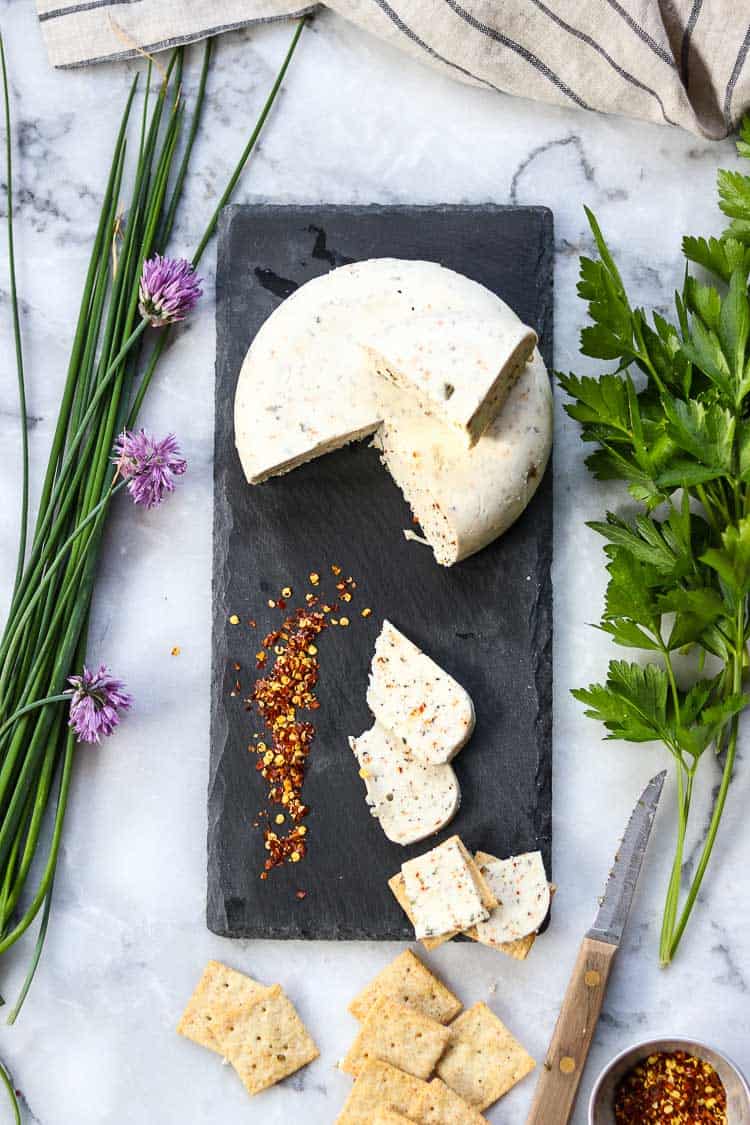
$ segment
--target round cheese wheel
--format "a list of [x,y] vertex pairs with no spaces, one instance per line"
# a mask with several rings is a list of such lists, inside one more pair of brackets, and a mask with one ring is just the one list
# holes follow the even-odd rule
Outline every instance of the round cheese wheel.
[[[447,566],[479,549],[506,528],[530,499],[547,458],[551,434],[549,385],[539,357],[529,361],[537,337],[500,298],[476,282],[432,262],[374,259],[341,267],[303,285],[276,309],[257,333],[240,371],[235,401],[236,445],[247,480],[254,485],[348,443],[375,434],[384,461],[411,504],[438,561]],[[468,481],[479,472],[478,496],[469,496]],[[408,458],[418,457],[423,469],[416,480]],[[532,434],[532,415],[539,432]]]

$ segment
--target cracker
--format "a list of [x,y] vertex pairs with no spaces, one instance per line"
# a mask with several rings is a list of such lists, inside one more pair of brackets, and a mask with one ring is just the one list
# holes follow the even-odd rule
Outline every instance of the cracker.
[[372,1118],[373,1125],[412,1125],[412,1120],[397,1112],[386,1107],[377,1110],[373,1119]]
[[178,1033],[207,1048],[224,1055],[224,1048],[216,1029],[227,1012],[250,1004],[270,991],[268,987],[214,959],[207,963],[202,976],[185,1009],[177,1026]]
[[249,1093],[253,1095],[285,1078],[319,1056],[319,1052],[292,1004],[279,985],[275,985],[266,995],[258,998],[249,1006],[226,1013],[221,1022],[220,1031],[226,1054]]
[[388,996],[444,1024],[454,1019],[462,1007],[461,1002],[410,950],[406,950],[380,972],[351,1002],[348,1010],[359,1021],[364,1020],[374,1001],[382,996]]
[[382,1061],[373,1060],[363,1068],[357,1078],[340,1115],[336,1120],[336,1125],[371,1125],[376,1112],[385,1106],[407,1116],[427,1083]]
[[432,1074],[451,1037],[451,1031],[442,1024],[384,995],[372,1005],[352,1046],[340,1065],[341,1070],[356,1077],[370,1060],[379,1059],[424,1080]]
[[416,1119],[423,1125],[487,1125],[486,1118],[475,1108],[465,1101],[439,1078],[434,1078],[420,1094],[411,1109]]
[[484,1002],[479,1002],[464,1012],[450,1025],[451,1041],[436,1069],[438,1076],[467,1102],[482,1110],[492,1104],[535,1068],[535,1062]]

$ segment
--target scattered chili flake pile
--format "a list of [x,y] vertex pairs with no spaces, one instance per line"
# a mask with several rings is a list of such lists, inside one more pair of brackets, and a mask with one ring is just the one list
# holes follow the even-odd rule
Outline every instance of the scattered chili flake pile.
[[715,1070],[710,1064],[683,1051],[671,1053],[661,1052],[653,1054],[632,1068],[620,1082],[615,1093],[614,1110],[616,1125],[726,1125],[726,1094],[722,1083]]
[[316,640],[331,626],[346,627],[351,623],[348,615],[339,616],[342,603],[349,604],[357,584],[352,577],[341,578],[341,567],[332,564],[331,572],[336,581],[336,598],[329,603],[317,592],[322,580],[317,572],[310,573],[309,582],[316,592],[306,592],[303,606],[289,609],[294,590],[285,585],[277,599],[268,599],[269,608],[280,610],[286,615],[279,627],[265,636],[256,655],[256,668],[264,674],[257,679],[245,704],[248,711],[256,710],[263,722],[264,732],[248,748],[257,755],[256,769],[267,783],[269,804],[279,811],[259,814],[265,821],[263,832],[267,857],[260,878],[267,879],[270,870],[287,862],[298,863],[307,853],[307,827],[302,822],[310,810],[301,798],[307,763],[316,728],[311,721],[300,717],[300,712],[313,712],[320,707],[316,692],[320,668]]

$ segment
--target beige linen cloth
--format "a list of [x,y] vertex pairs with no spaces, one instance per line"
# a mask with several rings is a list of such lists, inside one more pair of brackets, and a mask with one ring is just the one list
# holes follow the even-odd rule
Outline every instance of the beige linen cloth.
[[52,65],[69,66],[133,55],[139,49],[153,52],[239,27],[297,17],[324,5],[388,42],[466,82],[551,103],[621,114],[682,127],[714,139],[729,133],[750,104],[750,0],[332,0],[321,6],[293,0],[37,0],[39,18]]

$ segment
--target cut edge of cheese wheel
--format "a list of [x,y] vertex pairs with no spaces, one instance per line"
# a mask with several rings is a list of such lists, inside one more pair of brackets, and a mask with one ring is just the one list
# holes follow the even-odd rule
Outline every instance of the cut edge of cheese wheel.
[[388,839],[403,846],[419,842],[438,832],[452,820],[460,806],[461,792],[455,773],[450,765],[429,765],[414,759],[404,750],[403,745],[389,730],[376,721],[371,728],[358,737],[349,737],[349,744],[360,766],[360,774],[365,784],[367,804]]
[[367,702],[376,719],[392,732],[415,758],[434,766],[450,762],[468,741],[475,727],[475,709],[469,693],[448,673],[386,619],[376,641],[367,693]]
[[[383,462],[402,493],[440,565],[451,566],[484,548],[505,532],[524,511],[537,490],[547,466],[552,443],[552,393],[548,373],[537,350],[506,398],[503,409],[477,444],[469,450],[449,426],[428,417],[406,401],[406,396],[394,397],[381,427],[375,433],[374,442]],[[419,541],[411,532],[407,537]]]

